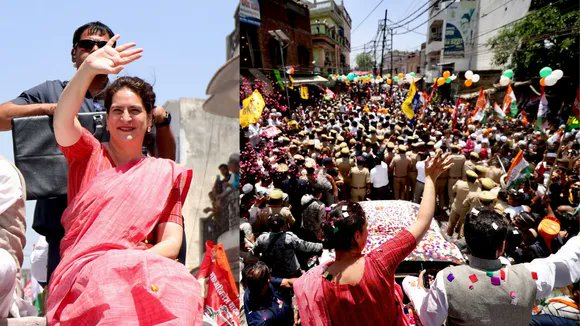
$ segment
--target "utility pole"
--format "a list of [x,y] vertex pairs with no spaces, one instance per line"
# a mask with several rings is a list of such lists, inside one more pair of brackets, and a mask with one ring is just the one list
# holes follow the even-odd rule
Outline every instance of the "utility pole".
[[375,73],[376,67],[376,40],[373,40],[373,52],[374,50],[373,57],[373,73]]
[[379,75],[383,76],[382,75],[383,69],[384,53],[384,49],[386,40],[386,34],[385,34],[387,19],[387,14],[388,10],[386,8],[385,13],[385,18],[383,24],[383,41],[381,53],[381,62],[380,66]]
[[390,37],[391,35],[390,42],[390,69],[391,79],[393,76],[393,28],[391,28],[390,31]]
[[362,63],[363,61],[363,67],[358,67],[363,71],[365,71],[366,63],[364,59],[366,54],[366,42],[363,47],[363,55],[362,59],[363,57]]

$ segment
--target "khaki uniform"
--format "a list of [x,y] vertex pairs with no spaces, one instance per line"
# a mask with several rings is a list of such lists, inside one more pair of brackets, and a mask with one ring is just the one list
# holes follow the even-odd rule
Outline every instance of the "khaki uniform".
[[258,215],[255,226],[253,226],[254,234],[258,235],[268,230],[267,222],[269,217],[279,213],[284,219],[286,224],[283,230],[287,230],[296,222],[289,208],[281,206],[267,206],[258,213]]
[[394,198],[397,200],[406,200],[406,192],[408,172],[410,169],[410,161],[405,154],[399,154],[393,158],[393,159],[389,167],[393,169],[394,181],[393,183],[394,187]]
[[448,191],[447,187],[449,176],[449,169],[440,174],[435,183],[436,192],[437,198],[437,207],[441,210],[445,210],[448,205]]
[[366,167],[361,169],[357,166],[351,167],[351,201],[357,202],[365,199],[367,192],[367,188],[370,183],[370,175],[369,171]]
[[[393,151],[385,151],[384,162],[389,166],[388,171],[388,176],[390,181],[393,181],[394,179],[393,169],[390,165],[395,155]],[[394,182],[390,182],[387,186],[387,199],[391,199],[392,201],[394,194]]]
[[490,166],[488,171],[485,176],[491,179],[498,184],[500,184],[500,179],[503,174],[504,174],[502,169],[494,166]]
[[453,187],[457,181],[463,179],[463,171],[464,165],[466,160],[464,156],[459,154],[454,154],[450,156],[451,161],[451,165],[449,169],[448,189],[449,203],[453,203],[454,199],[453,192]]
[[475,172],[475,167],[477,164],[477,162],[470,160],[466,160],[463,166],[463,170],[462,177],[464,180],[466,177],[466,172],[469,170],[471,170]]
[[468,213],[467,207],[464,206],[464,202],[470,192],[478,193],[479,189],[476,184],[461,180],[458,180],[453,187],[454,199],[452,203],[447,230],[447,235],[452,236],[455,230],[461,237],[463,237],[462,228],[466,214]]
[[350,158],[346,157],[342,157],[337,160],[337,164],[336,165],[338,169],[339,173],[343,180],[345,184],[350,185],[351,181],[351,168],[353,167],[354,163]]
[[412,198],[415,191],[417,176],[418,171],[417,170],[416,166],[418,154],[413,152],[406,152],[408,158],[409,158],[410,162],[407,180],[407,184],[410,189],[407,190],[406,195],[405,195],[407,200],[413,199]]

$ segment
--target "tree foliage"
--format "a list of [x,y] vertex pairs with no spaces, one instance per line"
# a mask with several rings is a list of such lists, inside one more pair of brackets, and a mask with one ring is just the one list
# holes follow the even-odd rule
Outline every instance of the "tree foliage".
[[373,60],[371,55],[367,53],[361,53],[356,56],[355,61],[357,68],[363,70],[369,70],[373,68],[374,66]]
[[[493,51],[493,63],[514,69],[519,79],[524,78],[537,77],[539,70],[546,65],[554,69],[561,69],[574,80],[578,80],[578,62],[579,54],[578,34],[580,30],[580,11],[569,6],[556,6],[548,3],[531,12],[522,19],[500,30],[497,36],[490,39],[487,44]],[[574,2],[578,5],[577,0],[565,2],[574,6]]]

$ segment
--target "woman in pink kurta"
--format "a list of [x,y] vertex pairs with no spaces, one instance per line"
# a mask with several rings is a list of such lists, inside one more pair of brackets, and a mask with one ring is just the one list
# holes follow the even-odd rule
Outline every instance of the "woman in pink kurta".
[[423,197],[416,222],[366,256],[361,255],[368,235],[365,213],[358,203],[339,203],[328,215],[322,226],[324,233],[324,243],[326,248],[335,250],[336,260],[327,264],[316,267],[305,274],[293,284],[302,325],[308,326],[345,325],[408,325],[409,321],[403,313],[402,290],[394,281],[395,271],[400,262],[413,250],[429,228],[435,207],[435,190],[434,183],[440,173],[449,168],[447,156],[437,153],[434,159],[429,159],[426,163],[426,178]]
[[142,52],[131,43],[112,48],[119,36],[113,36],[104,48],[91,51],[61,96],[54,117],[55,136],[69,164],[69,204],[61,219],[66,233],[61,243],[61,261],[50,280],[47,304],[47,316],[49,325],[200,325],[202,317],[202,303],[199,283],[183,265],[175,261],[182,240],[183,224],[181,206],[186,197],[192,179],[192,171],[169,160],[145,157],[140,152],[146,130],[151,127],[151,118],[155,97],[151,86],[137,77],[121,77],[110,85],[104,98],[107,111],[107,127],[112,138],[108,144],[101,144],[86,130],[81,127],[76,117],[82,98],[95,75],[121,72],[123,65],[140,58]]

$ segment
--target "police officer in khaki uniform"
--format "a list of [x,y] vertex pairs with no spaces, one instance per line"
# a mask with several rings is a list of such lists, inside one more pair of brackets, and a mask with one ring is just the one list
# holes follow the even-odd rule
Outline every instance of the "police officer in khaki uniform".
[[398,145],[398,155],[395,156],[391,162],[390,168],[393,169],[394,179],[393,185],[394,189],[394,198],[397,200],[407,200],[406,196],[407,182],[408,173],[410,169],[410,160],[406,157],[407,147],[403,145]]
[[[418,172],[416,167],[418,151],[419,143],[414,142],[411,146],[411,151],[408,151],[406,154],[410,162],[407,180],[408,190],[405,196],[407,200],[411,200],[414,195],[417,177]],[[417,136],[413,136],[408,139],[413,141],[419,138]]]
[[453,193],[454,201],[452,202],[450,215],[446,233],[448,237],[452,237],[455,231],[458,233],[460,238],[464,236],[461,232],[465,217],[468,212],[468,207],[463,204],[469,193],[478,193],[480,190],[476,183],[477,179],[477,175],[474,171],[468,170],[467,173],[467,181],[458,180],[453,187]]
[[448,190],[447,186],[449,177],[449,171],[448,169],[441,173],[435,184],[437,199],[437,208],[439,211],[439,213],[446,210],[448,206],[449,200]]
[[477,166],[478,164],[479,158],[479,154],[475,152],[471,152],[469,156],[469,159],[465,161],[463,169],[463,178],[467,177],[466,176],[466,173],[468,170],[475,171],[476,164]]
[[350,158],[350,150],[346,147],[346,143],[341,143],[340,157],[337,161],[336,165],[338,169],[341,178],[343,182],[343,185],[341,193],[343,194],[343,200],[346,200],[350,194],[351,178],[351,169],[354,165],[354,162]]
[[483,178],[478,180],[481,185],[481,189],[479,192],[475,193],[470,192],[464,201],[464,205],[467,206],[467,212],[476,207],[482,204],[480,198],[481,192],[486,192],[486,196],[490,194],[496,198],[497,198],[497,193],[499,192],[499,188],[496,183],[492,180],[488,178]]
[[366,196],[370,191],[370,172],[364,165],[366,162],[365,158],[362,156],[357,157],[357,162],[356,166],[352,167],[350,172],[351,180],[351,201],[356,202],[364,200]]
[[488,163],[490,165],[486,174],[486,178],[487,177],[491,179],[496,183],[498,184],[500,183],[500,179],[504,172],[499,165],[501,165],[500,164],[497,157],[492,158]]
[[455,183],[463,178],[463,172],[464,164],[466,160],[464,156],[460,154],[460,146],[456,145],[452,145],[451,148],[452,155],[450,157],[451,162],[451,166],[449,169],[448,190],[448,194],[450,203],[454,203],[453,188]]

